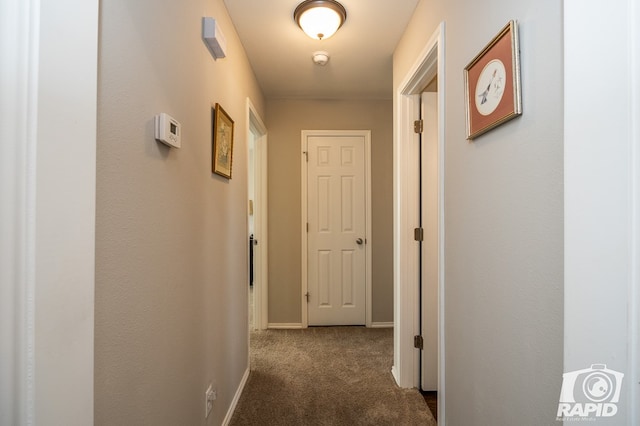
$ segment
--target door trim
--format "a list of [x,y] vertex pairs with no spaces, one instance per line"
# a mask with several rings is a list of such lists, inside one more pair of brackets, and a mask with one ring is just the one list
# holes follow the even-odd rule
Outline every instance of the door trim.
[[[639,257],[640,247],[640,119],[640,9],[634,0],[621,1],[603,10],[598,1],[564,1],[563,15],[564,43],[563,177],[564,182],[564,313],[563,366],[564,372],[586,367],[595,362],[606,364],[608,368],[623,372],[627,390],[623,392],[615,419],[617,424],[634,425],[640,422],[640,265]],[[583,89],[587,81],[591,90],[605,90],[607,81],[589,79],[583,71],[586,63],[594,73],[607,72],[612,66],[621,71],[615,75],[620,89],[607,94],[607,111],[596,113],[587,106],[590,99]],[[589,63],[583,54],[583,46],[608,49],[608,60],[606,64],[597,61]],[[604,31],[593,32],[585,16],[602,17]],[[589,314],[595,310],[617,314],[600,317]]]
[[398,87],[396,94],[396,110],[394,144],[394,318],[396,331],[394,335],[394,365],[391,372],[399,386],[405,388],[417,387],[419,383],[419,350],[414,348],[413,339],[419,329],[418,280],[419,255],[413,236],[413,230],[418,224],[419,201],[417,197],[418,173],[416,161],[417,154],[417,136],[413,131],[413,121],[418,117],[420,92],[434,76],[438,75],[438,114],[439,222],[439,264],[441,273],[438,279],[438,390],[438,422],[446,425],[445,410],[445,329],[444,225],[444,174],[445,134],[445,23],[441,22]]
[[254,329],[263,330],[267,328],[268,322],[268,237],[268,215],[267,210],[268,196],[267,173],[267,129],[263,121],[249,98],[246,99],[247,110],[247,141],[252,133],[257,135],[254,157],[255,175],[259,184],[255,186],[255,205],[259,207],[255,210],[254,221],[258,243],[261,247],[258,258],[254,258],[255,263],[254,274]]
[[[0,76],[2,121],[5,140],[0,148],[0,167],[3,177],[0,187],[0,225],[3,235],[0,245],[0,350],[0,424],[32,425],[39,421],[51,424],[94,424],[94,330],[96,163],[98,68],[98,38],[99,2],[74,0],[56,3],[36,0],[11,0],[0,3],[0,15],[7,17],[1,30],[2,46],[3,60],[0,64]],[[71,14],[82,24],[68,25],[64,18]],[[75,123],[71,132],[67,125],[70,121]],[[63,86],[64,96],[55,91]]]
[[366,296],[365,317],[365,327],[372,327],[372,314],[371,310],[372,304],[371,284],[372,268],[372,248],[373,242],[371,228],[371,130],[302,130],[301,135],[301,286],[302,328],[308,328],[308,308],[305,295],[308,290],[308,241],[306,224],[308,216],[307,203],[307,175],[308,171],[307,154],[307,136],[363,136],[365,143],[364,151],[365,155],[365,199],[366,237],[367,243],[365,247],[365,292]]
[[[0,168],[3,172],[3,178],[0,182],[0,228],[4,232],[0,241],[0,316],[0,351],[3,360],[0,366],[0,424],[26,424],[34,422],[36,384],[35,380],[36,294],[36,227],[35,218],[38,212],[36,202],[36,178],[41,165],[37,162],[38,106],[39,2],[14,0],[0,6],[3,15],[8,17],[1,31],[4,38],[16,41],[3,44],[3,60],[0,64],[0,83],[3,94],[0,104],[4,117],[3,121],[6,140],[0,147]],[[46,319],[55,322],[58,314],[55,310]],[[74,305],[70,308],[72,312],[80,306]],[[86,344],[86,340],[79,339],[81,344]],[[55,251],[56,259],[61,256]],[[93,286],[93,281],[86,284]]]

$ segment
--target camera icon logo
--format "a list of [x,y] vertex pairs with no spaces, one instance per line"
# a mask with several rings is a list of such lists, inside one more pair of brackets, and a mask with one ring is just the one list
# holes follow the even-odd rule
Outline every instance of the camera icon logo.
[[614,399],[612,397],[613,393],[616,388],[609,375],[605,374],[600,371],[595,371],[590,373],[584,380],[582,386],[582,391],[587,398],[593,402],[601,402]]
[[607,368],[605,364],[594,364],[589,368],[570,372],[563,374],[563,380],[558,409],[557,417],[611,417],[617,413],[617,406],[620,396],[624,374]]

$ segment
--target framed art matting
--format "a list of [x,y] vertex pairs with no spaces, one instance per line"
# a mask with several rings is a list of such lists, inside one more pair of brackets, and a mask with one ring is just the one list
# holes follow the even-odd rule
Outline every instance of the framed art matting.
[[469,64],[464,69],[466,108],[467,139],[473,139],[505,122],[522,114],[520,82],[520,65],[517,21],[511,20]]
[[212,132],[213,136],[212,147],[212,172],[225,177],[231,180],[232,170],[233,144],[234,130],[234,122],[219,104],[215,103],[215,108],[212,108],[213,129]]

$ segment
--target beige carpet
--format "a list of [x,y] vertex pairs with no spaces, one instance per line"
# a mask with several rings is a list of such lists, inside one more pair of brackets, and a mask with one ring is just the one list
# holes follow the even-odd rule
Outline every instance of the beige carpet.
[[304,330],[271,330],[255,332],[251,334],[251,360],[252,370],[230,425],[420,425],[427,426],[436,424],[423,398],[416,389],[401,389],[397,387],[390,372],[393,358],[393,331],[389,329],[368,329],[361,327],[323,327]]

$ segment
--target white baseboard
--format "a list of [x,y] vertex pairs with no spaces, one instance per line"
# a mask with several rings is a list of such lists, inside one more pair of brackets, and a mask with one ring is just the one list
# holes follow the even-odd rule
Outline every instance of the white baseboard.
[[[300,323],[269,323],[267,327],[269,329],[299,329],[306,328]],[[369,328],[394,328],[394,322],[372,322]]]
[[300,329],[304,328],[302,324],[300,323],[269,323],[267,327],[269,329]]
[[229,425],[243,391],[248,379],[250,371],[250,368],[247,368],[240,383],[232,401],[230,406],[224,419],[223,420],[222,425],[225,426]]
[[394,326],[394,322],[372,322],[370,328],[393,328]]
[[398,375],[398,371],[395,365],[393,365],[391,369],[391,372],[394,379],[397,385],[399,384]]

